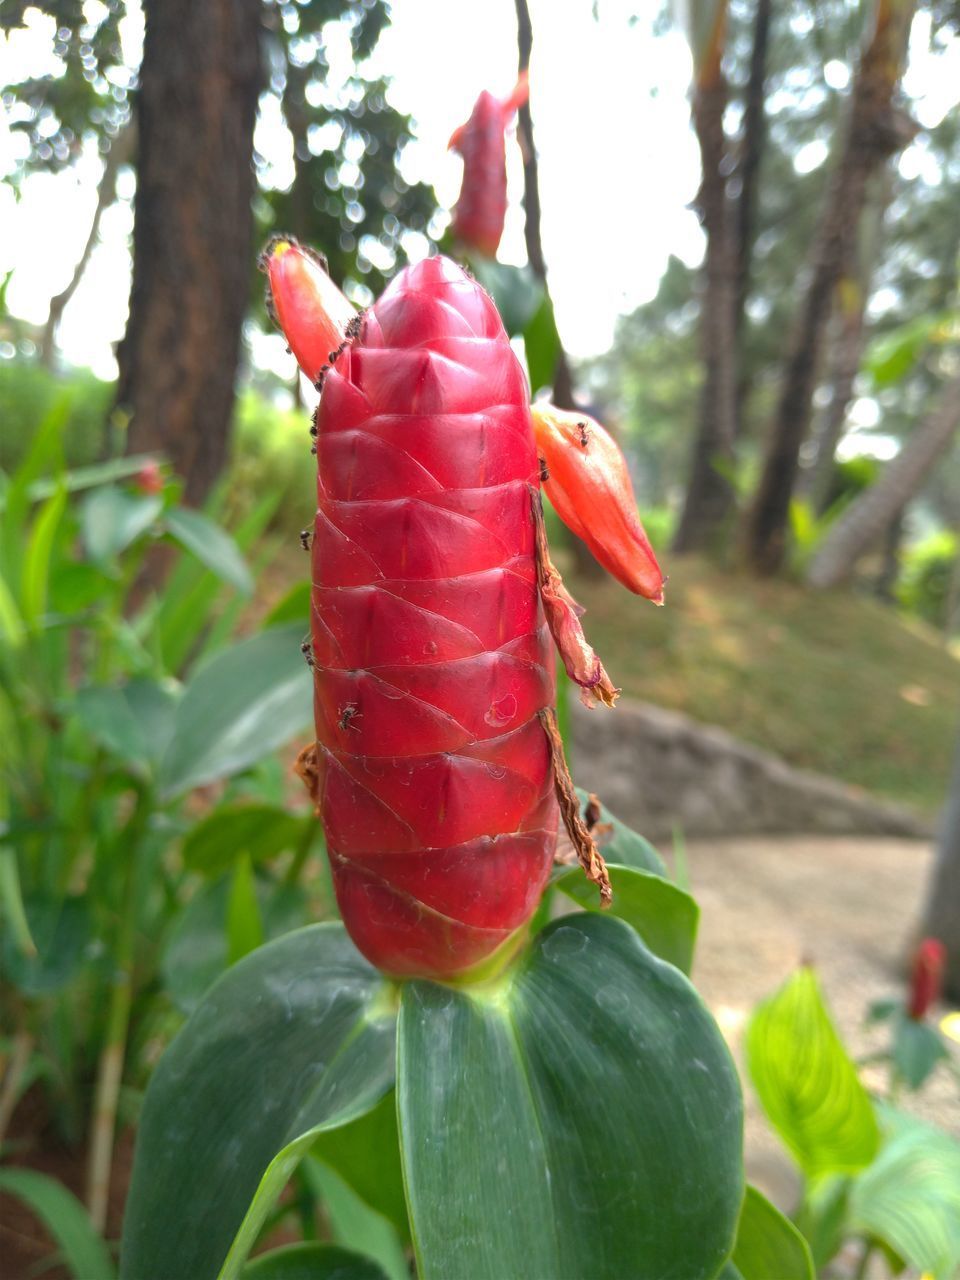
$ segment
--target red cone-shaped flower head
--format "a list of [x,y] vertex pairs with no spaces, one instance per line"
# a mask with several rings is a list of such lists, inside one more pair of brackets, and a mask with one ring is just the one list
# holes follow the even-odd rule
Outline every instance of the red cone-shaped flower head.
[[314,382],[342,345],[349,325],[356,315],[355,309],[328,277],[324,260],[317,254],[288,237],[276,236],[267,244],[259,263],[268,276],[268,297],[277,323],[284,333],[303,372]]
[[464,169],[461,192],[453,213],[453,233],[461,243],[489,257],[495,257],[503,232],[507,198],[505,131],[516,110],[528,100],[528,78],[524,71],[509,98],[500,100],[486,91],[481,93],[467,122],[454,131],[448,145],[463,157]]
[[946,948],[940,940],[933,938],[926,938],[920,944],[916,952],[911,975],[908,1008],[908,1016],[916,1021],[922,1019],[940,994],[942,977],[946,961]]
[[560,410],[540,403],[533,405],[532,414],[538,450],[545,464],[544,489],[563,522],[584,541],[601,565],[630,590],[662,605],[664,578],[637,513],[636,501],[625,459],[616,442],[603,427],[585,414]]

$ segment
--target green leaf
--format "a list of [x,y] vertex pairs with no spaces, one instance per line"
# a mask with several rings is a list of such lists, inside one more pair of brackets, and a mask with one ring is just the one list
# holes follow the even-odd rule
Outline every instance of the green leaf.
[[98,563],[108,563],[128,547],[157,520],[163,508],[163,499],[158,495],[138,495],[110,485],[92,491],[84,501],[81,508],[81,532],[84,544],[91,559]]
[[505,977],[488,988],[459,991],[419,981],[403,988],[398,1043],[398,1106],[405,1180],[421,1280],[496,1280],[524,1276],[571,1280],[643,1275],[646,1279],[714,1277],[733,1245],[742,1196],[742,1106],[737,1076],[725,1043],[696,992],[677,970],[654,957],[625,923],[595,914],[567,916],[544,929]]
[[540,305],[523,330],[524,347],[531,391],[535,393],[543,387],[552,387],[555,378],[557,362],[560,351],[560,340],[556,325],[552,301],[545,295]]
[[316,826],[316,818],[298,818],[282,809],[268,805],[240,804],[216,808],[188,834],[183,846],[183,859],[186,867],[209,876],[218,875],[231,868],[241,854],[247,854],[254,863],[272,858],[284,851],[294,848],[303,837],[305,820]]
[[166,1052],[148,1086],[140,1124],[121,1252],[121,1275],[127,1280],[182,1276],[195,1280],[237,1277],[265,1218],[297,1164],[320,1131],[350,1122],[373,1106],[392,1085],[395,1027],[388,987],[380,975],[360,956],[338,923],[305,928],[257,950],[229,971],[211,990]]
[[160,767],[160,785],[167,797],[240,771],[285,743],[308,726],[312,719],[312,677],[300,654],[302,628],[290,625],[269,629],[216,655],[189,682],[177,710],[172,739]]
[[89,906],[85,898],[73,896],[60,899],[46,894],[27,894],[23,903],[29,933],[37,950],[33,953],[25,953],[15,940],[14,930],[4,931],[0,939],[0,963],[5,977],[21,992],[30,996],[48,995],[61,990],[75,977],[83,962],[91,939],[91,926]]
[[870,1003],[865,1020],[867,1025],[872,1025],[889,1019],[897,1012],[903,1009],[903,999],[891,998],[881,998]]
[[405,1240],[409,1240],[409,1232],[398,1136],[395,1093],[391,1091],[369,1112],[348,1125],[321,1135],[314,1144],[313,1153],[336,1172],[370,1207],[391,1222]]
[[374,1260],[391,1280],[409,1280],[410,1274],[403,1248],[394,1227],[381,1215],[369,1207],[335,1171],[311,1155],[304,1162],[303,1170],[308,1183],[325,1206],[335,1242],[357,1250]]
[[106,1246],[91,1226],[87,1212],[74,1195],[58,1182],[47,1176],[29,1169],[2,1167],[0,1171],[0,1190],[18,1198],[42,1221],[61,1249],[71,1273],[79,1280],[114,1280],[115,1272]]
[[894,1025],[893,1038],[893,1059],[898,1074],[909,1089],[916,1090],[921,1087],[939,1062],[949,1059],[950,1055],[940,1035],[934,1027],[911,1018],[902,1010]]
[[226,922],[228,953],[228,962],[231,966],[261,945],[264,940],[264,929],[259,908],[251,860],[248,854],[243,854],[238,860],[230,878],[230,886],[228,894]]
[[8,924],[4,934],[7,947],[29,960],[37,955],[37,948],[32,936],[23,899],[22,886],[16,852],[13,847],[0,844],[0,909]]
[[529,266],[519,267],[507,265],[479,255],[470,258],[470,267],[480,284],[493,298],[508,334],[512,336],[522,335],[544,301],[544,288]]
[[[172,926],[161,959],[161,970],[166,991],[183,1012],[191,1013],[207,991],[229,966],[228,913],[231,880],[225,875],[218,880],[203,886],[179,913]],[[307,922],[306,900],[299,886],[271,886],[258,882],[256,892],[264,933],[268,939],[279,937]]]
[[247,565],[234,539],[216,523],[203,514],[186,508],[176,507],[166,511],[165,524],[170,535],[216,576],[246,595],[252,592],[253,582]]
[[263,622],[266,627],[295,622],[305,630],[310,626],[311,595],[311,581],[305,580],[294,585],[288,592],[271,610]]
[[23,561],[23,572],[21,596],[23,618],[28,625],[36,623],[46,608],[54,541],[66,508],[67,494],[61,487],[41,508],[32,525]]
[[[692,964],[700,910],[693,898],[669,882],[652,873],[608,863],[614,899],[608,913],[626,921],[638,932],[652,952],[689,975]],[[600,911],[599,896],[595,885],[588,881],[579,866],[573,866],[554,881],[554,887],[588,910]]]
[[954,1280],[960,1268],[960,1145],[947,1134],[923,1122],[888,1108],[883,1116],[887,1138],[878,1159],[854,1183],[850,1199],[850,1229],[874,1235],[919,1271],[930,1274],[937,1280]]
[[171,679],[160,682],[144,677],[137,677],[121,687],[131,713],[139,727],[146,757],[152,764],[157,765],[165,754],[173,733],[176,709],[181,693],[180,686]]
[[291,1245],[263,1254],[247,1264],[242,1273],[242,1280],[387,1280],[385,1273],[369,1258],[335,1245],[310,1242]]
[[870,1099],[836,1031],[822,998],[817,977],[809,967],[798,970],[777,992],[758,1007],[747,1030],[746,1047],[749,1072],[766,1115],[807,1176],[856,1171],[871,1163],[879,1147],[879,1130]]
[[[593,831],[606,861],[648,872],[664,877],[667,873],[665,863],[652,844],[616,817],[601,803],[599,807],[599,817]],[[582,813],[586,814],[590,799],[589,793],[577,787]]]
[[847,1230],[849,1197],[853,1179],[846,1175],[825,1175],[810,1185],[797,1214],[797,1226],[810,1248],[815,1269],[819,1272],[840,1250]]
[[77,691],[74,707],[78,721],[85,732],[124,764],[144,764],[148,758],[148,749],[139,723],[122,689],[115,686],[90,686]]
[[754,1187],[748,1185],[740,1215],[736,1243],[731,1261],[744,1280],[814,1280],[814,1270],[809,1248],[797,1228],[786,1218]]

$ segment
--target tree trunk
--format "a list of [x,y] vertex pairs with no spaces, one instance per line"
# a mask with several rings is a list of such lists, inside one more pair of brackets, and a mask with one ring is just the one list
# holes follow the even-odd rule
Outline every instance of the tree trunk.
[[913,135],[913,125],[893,106],[893,97],[902,69],[913,0],[877,0],[875,30],[862,56],[854,83],[847,126],[839,160],[831,177],[811,251],[808,281],[787,349],[776,411],[770,428],[759,487],[747,519],[744,538],[747,558],[754,570],[765,575],[777,572],[784,562],[789,509],[797,475],[800,449],[808,428],[821,351],[837,283],[850,266],[869,180],[887,158],[900,150]]
[[816,452],[812,469],[801,479],[804,494],[809,497],[817,514],[822,515],[829,505],[836,451],[844,432],[857,374],[860,368],[866,334],[865,315],[875,267],[879,257],[883,223],[892,192],[891,172],[888,165],[878,176],[874,195],[865,214],[861,248],[857,270],[839,280],[836,295],[837,331],[830,355],[830,399],[814,434]]
[[133,452],[159,452],[167,457],[184,480],[186,501],[200,503],[224,465],[234,401],[242,322],[249,302],[252,257],[253,135],[260,82],[260,0],[145,0],[146,29],[138,106],[139,154],[133,245],[133,276],[129,324],[119,351],[118,404],[131,415],[127,446]]
[[[749,75],[746,93],[742,144],[736,175],[739,182],[739,191],[736,201],[736,275],[735,330],[738,336],[741,332],[750,282],[750,267],[753,248],[759,169],[766,137],[765,103],[768,47],[772,0],[757,0]],[[735,426],[739,433],[742,428],[739,403]]]
[[960,739],[958,739],[951,782],[943,815],[936,860],[928,890],[928,895],[922,930],[924,936],[941,939],[947,950],[947,962],[944,980],[944,995],[953,1002],[960,1002]]
[[732,480],[737,405],[736,346],[737,259],[732,211],[728,197],[725,173],[728,151],[723,121],[729,91],[720,66],[724,39],[724,25],[719,23],[713,52],[698,70],[691,112],[702,158],[702,179],[696,203],[707,240],[700,313],[700,345],[704,368],[696,436],[693,445],[686,496],[674,543],[674,551],[708,550],[715,545],[732,510],[735,495]]
[[[524,231],[527,254],[530,267],[548,293],[547,273],[542,244],[538,164],[529,102],[524,102],[518,110],[518,132],[521,140],[524,174]],[[558,408],[577,409],[569,360],[560,341],[554,372],[552,394],[553,402]],[[533,42],[532,24],[527,0],[515,0],[518,32],[518,68],[521,73],[528,70]],[[590,577],[604,577],[604,571],[580,539],[573,536],[570,541],[577,572]]]
[[812,560],[808,576],[809,585],[819,588],[834,587],[851,574],[860,555],[876,542],[890,526],[917,492],[936,462],[949,448],[960,425],[960,374],[945,385],[937,405],[927,419],[916,428],[899,453],[886,467],[878,480],[857,497],[832,527]]
[[120,167],[132,159],[135,148],[136,129],[131,123],[115,138],[105,158],[103,171],[97,189],[97,200],[87,239],[67,286],[50,301],[48,315],[40,341],[40,360],[47,369],[52,366],[55,347],[56,331],[65,310],[81,281],[97,243],[103,214],[116,199],[116,180]]

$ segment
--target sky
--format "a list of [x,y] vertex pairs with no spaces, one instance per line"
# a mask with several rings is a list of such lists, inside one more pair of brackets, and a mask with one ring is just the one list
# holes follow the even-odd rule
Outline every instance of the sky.
[[[590,356],[609,348],[617,317],[653,297],[670,253],[694,266],[702,257],[703,236],[690,206],[698,184],[698,151],[689,123],[690,57],[679,30],[653,38],[650,25],[658,6],[650,0],[530,0],[535,35],[531,74],[531,103],[540,167],[544,248],[561,336],[574,356]],[[451,206],[459,189],[461,163],[445,146],[453,128],[465,120],[482,88],[506,95],[517,76],[514,0],[394,0],[392,23],[380,41],[374,69],[392,76],[391,101],[416,121],[417,141],[406,151],[406,176],[432,182],[442,205]],[[19,206],[0,183],[0,276],[15,267],[7,297],[11,312],[38,324],[45,319],[49,298],[66,284],[84,243],[94,207],[99,161],[90,154],[67,176],[36,175],[25,182]],[[60,327],[59,344],[64,359],[111,378],[116,370],[112,346],[123,333],[127,309],[133,177],[120,182],[120,199],[103,220],[99,246]],[[960,99],[960,44],[932,70],[918,19],[907,87],[921,99],[915,106],[923,124],[934,124]],[[43,71],[50,27],[37,11],[28,11],[30,26],[0,42],[0,83]],[[500,257],[509,263],[524,261],[519,147],[508,145],[510,203]],[[273,178],[286,183],[287,147],[282,129],[267,116],[258,128],[257,145],[274,159]],[[0,176],[15,164],[17,143],[0,114]],[[143,25],[135,8],[123,27],[124,46],[136,57]],[[900,162],[908,168],[923,162],[911,147]],[[801,161],[811,168],[825,157],[812,154]]]

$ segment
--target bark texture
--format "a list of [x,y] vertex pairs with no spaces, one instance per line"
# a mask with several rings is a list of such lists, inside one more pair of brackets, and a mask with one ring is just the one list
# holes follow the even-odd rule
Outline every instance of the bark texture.
[[947,962],[944,977],[944,995],[953,1002],[960,1001],[960,739],[958,739],[949,793],[943,816],[936,861],[929,887],[927,903],[922,930],[924,936],[939,938],[947,948]]
[[827,190],[808,265],[807,282],[786,353],[776,411],[769,432],[760,483],[746,523],[745,548],[748,561],[757,572],[767,574],[778,571],[784,561],[789,508],[798,472],[800,449],[808,429],[821,352],[837,283],[851,264],[870,177],[913,136],[913,125],[892,101],[902,71],[907,31],[913,11],[913,0],[877,0],[874,30],[863,52],[854,83],[843,144]]
[[138,108],[139,160],[135,211],[133,276],[129,324],[119,351],[118,405],[130,414],[129,450],[164,454],[183,478],[187,502],[200,503],[218,475],[226,457],[243,318],[249,298],[253,223],[251,203],[254,187],[252,146],[260,79],[260,0],[145,0],[146,29]]
[[[737,171],[739,190],[736,202],[736,247],[737,259],[736,292],[736,332],[741,332],[750,282],[750,265],[753,248],[759,171],[766,138],[765,102],[769,38],[772,0],[758,0],[754,22],[753,39],[744,113],[743,137]],[[738,406],[737,430],[741,426]]]
[[674,543],[674,551],[710,550],[732,510],[734,495],[731,474],[733,465],[737,398],[736,365],[736,332],[737,259],[725,171],[728,147],[722,121],[728,98],[727,83],[719,66],[719,50],[715,68],[708,78],[699,78],[693,101],[693,119],[702,159],[702,180],[696,203],[707,240],[700,313],[700,344],[704,370],[696,435],[693,446],[685,501]]
[[854,501],[830,530],[812,561],[808,576],[811,585],[820,588],[836,586],[851,574],[860,555],[871,547],[894,523],[906,505],[916,494],[936,462],[953,443],[960,421],[960,375],[956,375],[945,387],[933,412],[914,432],[895,459],[888,464],[880,478]]

